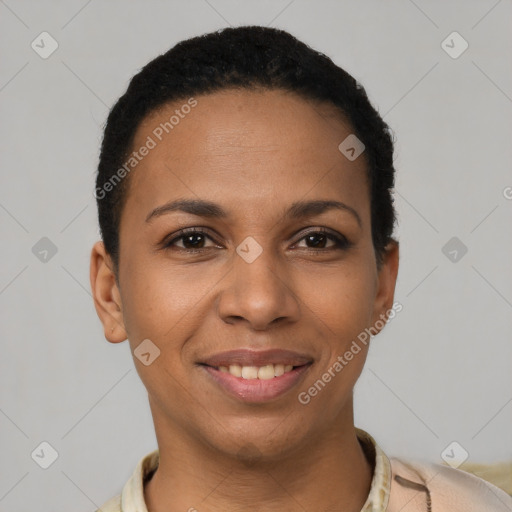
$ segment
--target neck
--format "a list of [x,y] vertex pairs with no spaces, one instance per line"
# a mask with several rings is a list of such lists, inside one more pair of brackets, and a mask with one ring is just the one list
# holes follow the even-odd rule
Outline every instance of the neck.
[[159,448],[160,458],[158,469],[145,487],[145,499],[149,512],[164,512],[186,511],[213,512],[231,510],[249,510],[257,512],[320,510],[336,509],[348,512],[360,512],[369,494],[374,465],[368,462],[357,438],[352,416],[349,421],[340,422],[335,428],[314,440],[309,440],[300,447],[285,456],[270,460],[246,457],[242,460],[238,457],[231,457],[195,440],[180,437],[175,431],[172,435],[164,435],[164,425],[155,423]]

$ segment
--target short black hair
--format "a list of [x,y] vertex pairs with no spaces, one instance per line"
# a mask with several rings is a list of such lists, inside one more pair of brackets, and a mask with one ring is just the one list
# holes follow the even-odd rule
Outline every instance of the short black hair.
[[257,88],[292,92],[306,99],[330,103],[349,121],[355,135],[364,144],[370,194],[372,239],[378,267],[381,265],[386,246],[391,241],[396,215],[393,203],[392,190],[394,186],[393,139],[391,130],[371,104],[363,86],[347,72],[333,63],[329,57],[311,48],[284,30],[259,26],[241,26],[233,28],[227,28],[182,41],[144,66],[131,80],[127,89],[110,111],[104,131],[96,181],[96,194],[100,230],[106,251],[111,256],[117,279],[119,264],[119,231],[121,216],[127,196],[129,180],[126,171],[119,172],[129,156],[137,129],[144,118],[167,103],[227,89],[253,89]]

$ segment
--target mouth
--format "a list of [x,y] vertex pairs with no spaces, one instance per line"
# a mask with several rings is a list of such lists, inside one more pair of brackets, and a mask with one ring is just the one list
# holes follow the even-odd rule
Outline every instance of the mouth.
[[221,353],[207,359],[199,364],[213,380],[214,384],[229,395],[239,400],[252,403],[260,403],[275,399],[289,391],[299,383],[313,363],[313,358],[301,354],[277,349],[260,352],[242,349],[239,350]]
[[277,364],[269,364],[261,366],[257,366],[234,364],[227,366],[209,366],[223,373],[228,373],[232,376],[249,380],[259,379],[260,380],[268,380],[280,377],[283,375],[303,366],[303,365],[294,366],[290,364],[279,363]]

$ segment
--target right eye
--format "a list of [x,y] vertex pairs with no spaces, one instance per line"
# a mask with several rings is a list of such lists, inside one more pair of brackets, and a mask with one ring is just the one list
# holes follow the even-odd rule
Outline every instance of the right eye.
[[[175,236],[171,240],[167,241],[163,244],[164,249],[177,249],[181,251],[193,253],[203,252],[211,247],[203,247],[205,239],[209,239],[214,242],[215,242],[207,233],[207,231],[202,228],[187,228],[182,230]],[[175,244],[181,240],[183,247],[180,247]]]

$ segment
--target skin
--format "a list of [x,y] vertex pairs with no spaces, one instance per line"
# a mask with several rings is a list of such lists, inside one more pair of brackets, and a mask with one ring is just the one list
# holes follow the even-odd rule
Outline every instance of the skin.
[[[369,328],[392,307],[398,267],[398,243],[389,243],[382,267],[378,270],[371,235],[369,194],[364,154],[351,163],[337,148],[352,131],[350,125],[330,105],[315,103],[284,91],[224,91],[196,97],[198,105],[140,162],[130,176],[129,192],[120,227],[120,263],[117,284],[111,258],[100,241],[92,248],[90,276],[95,305],[108,341],[116,344],[128,339],[132,353],[143,339],[150,339],[160,350],[160,356],[146,367],[134,356],[134,364],[148,393],[160,454],[160,466],[144,490],[149,512],[245,510],[268,511],[340,510],[359,512],[368,496],[373,472],[357,440],[353,417],[353,388],[365,364],[367,345],[305,406],[296,399],[327,371],[365,328]],[[216,353],[241,347],[257,349],[284,348],[307,354],[315,360],[299,385],[282,396],[263,404],[246,404],[226,394],[196,362]],[[177,198],[206,199],[219,204],[230,213],[226,219],[200,217],[182,212],[167,213],[146,222],[147,215],[155,208]],[[296,200],[339,200],[357,211],[361,226],[350,212],[333,209],[302,219],[284,219],[284,211]],[[147,117],[137,130],[133,148],[139,148],[159,123],[168,119],[185,101],[167,105]],[[159,244],[184,227],[204,227],[208,235],[198,239],[203,254],[185,253],[187,239],[179,238],[171,249]],[[264,250],[254,262],[248,263],[236,253],[236,247],[250,235]],[[304,237],[320,228],[348,239],[352,246],[341,249],[320,233],[313,243]]]

